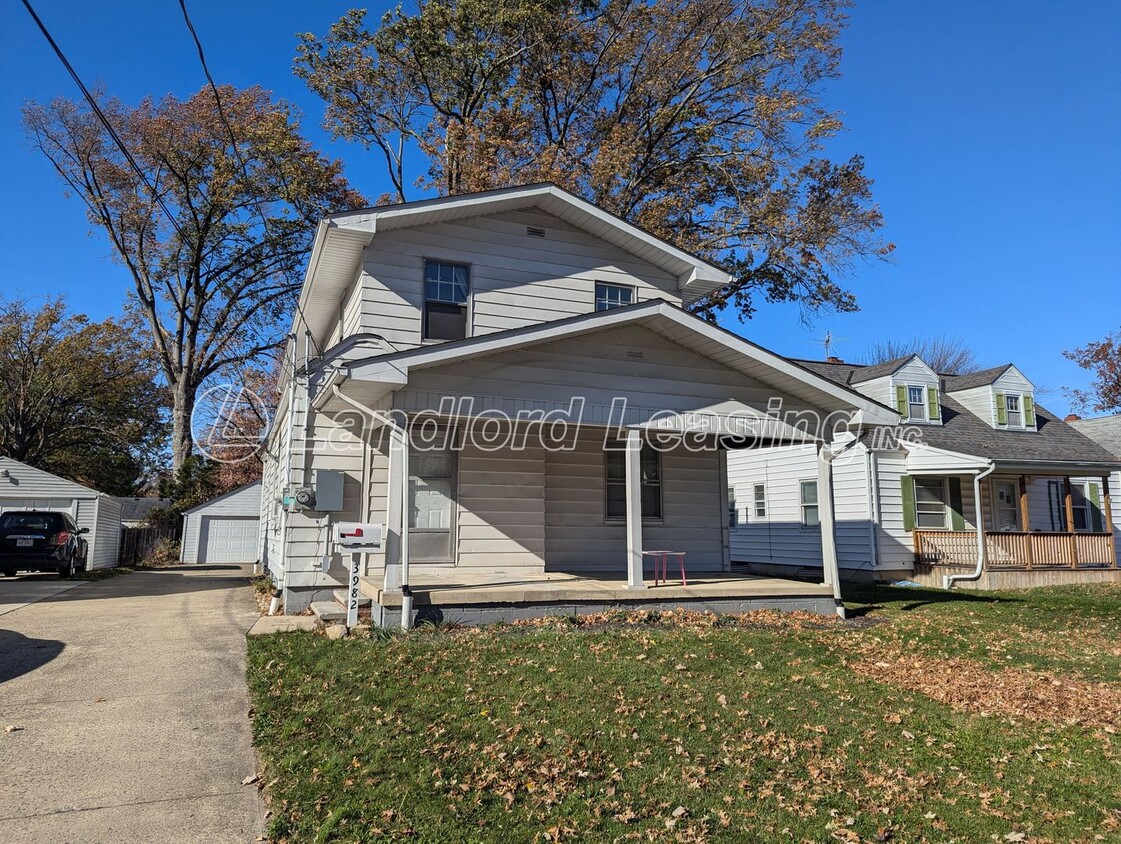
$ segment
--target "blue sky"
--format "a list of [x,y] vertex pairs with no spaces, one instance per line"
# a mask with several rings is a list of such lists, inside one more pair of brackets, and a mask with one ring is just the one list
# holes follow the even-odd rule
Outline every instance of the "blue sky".
[[[984,365],[1015,361],[1038,386],[1052,390],[1043,402],[1060,413],[1068,409],[1060,388],[1087,384],[1087,376],[1060,353],[1121,327],[1121,83],[1121,4],[1112,0],[904,3],[857,2],[844,38],[843,77],[827,86],[825,101],[843,112],[847,131],[829,149],[835,157],[864,154],[896,253],[893,263],[859,266],[849,281],[863,308],[859,314],[823,316],[807,327],[800,323],[796,307],[766,306],[745,326],[727,325],[783,354],[820,359],[824,331],[836,336],[835,354],[856,361],[875,339],[939,333],[964,336]],[[24,101],[78,93],[19,3],[0,9],[0,156],[8,175],[0,200],[0,254],[6,256],[0,294],[67,294],[72,307],[99,319],[119,311],[130,284],[101,234],[91,231],[79,201],[66,198],[48,163],[25,141],[18,117]],[[259,83],[303,110],[305,132],[331,155],[344,158],[348,178],[370,197],[386,189],[379,158],[357,146],[330,142],[319,127],[322,105],[290,72],[296,31],[322,32],[353,3],[246,0],[194,0],[188,4],[217,81],[242,86]],[[98,79],[127,102],[168,92],[188,96],[205,82],[175,0],[141,3],[37,0],[35,6],[88,85]]]

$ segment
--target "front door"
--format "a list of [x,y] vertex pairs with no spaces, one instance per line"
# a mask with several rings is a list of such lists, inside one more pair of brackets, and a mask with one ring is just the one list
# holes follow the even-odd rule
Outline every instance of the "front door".
[[415,450],[410,453],[409,506],[409,560],[417,562],[454,562],[454,549],[456,456],[452,450]]
[[1016,482],[1002,481],[997,481],[994,486],[994,527],[996,531],[1020,531],[1020,514],[1018,498],[1018,486]]

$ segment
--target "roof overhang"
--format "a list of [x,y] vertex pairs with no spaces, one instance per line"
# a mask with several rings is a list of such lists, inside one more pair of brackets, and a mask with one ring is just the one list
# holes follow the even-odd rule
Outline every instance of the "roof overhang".
[[383,381],[389,391],[407,383],[409,372],[475,359],[537,345],[565,340],[619,326],[638,325],[674,343],[759,381],[814,408],[827,412],[852,412],[857,426],[897,425],[901,419],[896,412],[854,390],[818,375],[774,353],[663,301],[654,300],[634,306],[589,314],[470,339],[415,349],[354,362],[347,367],[348,377],[358,380]]

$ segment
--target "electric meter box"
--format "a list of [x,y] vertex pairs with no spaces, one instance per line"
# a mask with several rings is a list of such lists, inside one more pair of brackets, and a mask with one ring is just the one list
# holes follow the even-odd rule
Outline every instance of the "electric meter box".
[[340,522],[335,525],[335,541],[340,550],[356,553],[365,551],[374,552],[382,550],[382,524],[347,522]]
[[314,509],[319,512],[335,512],[343,510],[344,472],[329,470],[316,470],[314,485]]

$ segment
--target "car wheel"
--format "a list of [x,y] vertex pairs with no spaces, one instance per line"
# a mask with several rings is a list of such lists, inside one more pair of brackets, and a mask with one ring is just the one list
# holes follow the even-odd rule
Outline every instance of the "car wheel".
[[74,558],[72,557],[59,567],[59,575],[60,579],[68,579],[73,576],[75,569]]

